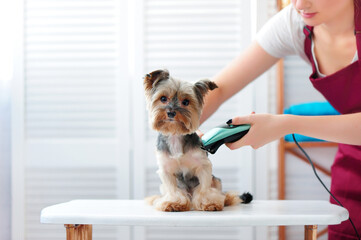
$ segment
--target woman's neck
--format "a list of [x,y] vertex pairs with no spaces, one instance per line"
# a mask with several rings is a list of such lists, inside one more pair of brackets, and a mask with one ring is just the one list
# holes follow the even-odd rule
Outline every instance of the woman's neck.
[[318,26],[315,26],[315,28],[322,32],[324,34],[329,34],[329,35],[334,37],[341,36],[346,36],[350,34],[350,33],[354,33],[355,24],[354,15],[354,5],[352,1],[350,1],[350,5],[347,7],[342,11],[340,11],[338,15],[333,17],[330,21],[323,23]]

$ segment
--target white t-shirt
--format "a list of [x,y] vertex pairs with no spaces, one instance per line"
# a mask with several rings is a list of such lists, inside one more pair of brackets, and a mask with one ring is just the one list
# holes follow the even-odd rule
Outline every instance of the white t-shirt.
[[[305,53],[304,48],[305,34],[303,33],[303,29],[305,25],[302,18],[295,9],[291,3],[270,19],[262,28],[256,35],[256,40],[265,51],[271,55],[278,58],[282,58],[288,55],[298,55],[305,61],[310,64],[310,62]],[[312,41],[312,53],[319,77],[324,77],[324,74],[320,73],[316,59],[314,55],[314,45]],[[352,62],[359,60],[358,59],[357,51],[354,58]]]

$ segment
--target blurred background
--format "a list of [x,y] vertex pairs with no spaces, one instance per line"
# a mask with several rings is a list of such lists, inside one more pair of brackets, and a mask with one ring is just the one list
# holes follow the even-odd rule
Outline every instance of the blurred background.
[[[267,20],[277,12],[283,2],[274,0],[16,0],[10,1],[0,0],[0,240],[18,240],[65,239],[65,227],[39,224],[40,210],[47,206],[75,199],[142,199],[146,196],[158,193],[159,181],[154,153],[156,133],[149,129],[142,86],[143,76],[152,70],[167,68],[174,77],[191,81],[213,77],[252,42],[257,32]],[[307,82],[309,67],[297,57],[289,57],[281,64],[271,69],[223,105],[200,129],[204,132],[213,127],[224,123],[233,116],[257,112],[277,113],[279,91],[277,87],[280,76],[284,82],[284,107],[306,101],[324,100]],[[278,199],[278,143],[274,142],[255,151],[247,146],[234,152],[224,147],[210,157],[214,167],[214,174],[222,179],[225,190],[251,191],[256,199]],[[202,240],[269,239],[279,239],[277,227],[240,228],[188,228],[116,227],[94,226],[93,235],[95,239],[163,240],[192,239]],[[314,177],[309,166],[288,154],[286,169],[286,199],[328,199],[327,195]],[[335,148],[313,148],[310,153],[322,160],[325,166],[330,167]],[[303,227],[286,229],[286,239],[303,239]],[[328,176],[323,176],[328,185]]]

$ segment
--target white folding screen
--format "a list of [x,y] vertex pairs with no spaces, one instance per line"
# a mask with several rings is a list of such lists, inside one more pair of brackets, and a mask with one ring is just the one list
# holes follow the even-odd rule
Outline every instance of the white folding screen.
[[[22,18],[18,25],[22,41],[17,45],[18,51],[14,84],[12,124],[13,132],[13,212],[12,229],[13,239],[65,239],[65,230],[60,226],[41,225],[39,221],[41,209],[49,205],[75,199],[102,199],[129,198],[129,126],[129,95],[127,89],[129,85],[127,70],[127,42],[121,32],[126,30],[126,18],[121,14],[126,12],[126,2],[113,0],[65,0],[61,1],[45,0],[18,0]],[[94,227],[94,237],[101,239],[115,239],[121,233],[124,237],[129,234],[127,229]]]

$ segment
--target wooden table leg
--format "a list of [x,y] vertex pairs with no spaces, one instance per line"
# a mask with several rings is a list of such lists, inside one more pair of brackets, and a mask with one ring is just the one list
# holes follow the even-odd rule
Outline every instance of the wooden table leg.
[[317,238],[317,225],[305,225],[305,240],[316,240]]
[[279,226],[278,229],[278,233],[279,237],[278,240],[285,240],[286,238],[286,231],[285,226]]
[[66,232],[66,239],[69,240],[92,240],[92,225],[79,225],[69,224],[65,224]]

